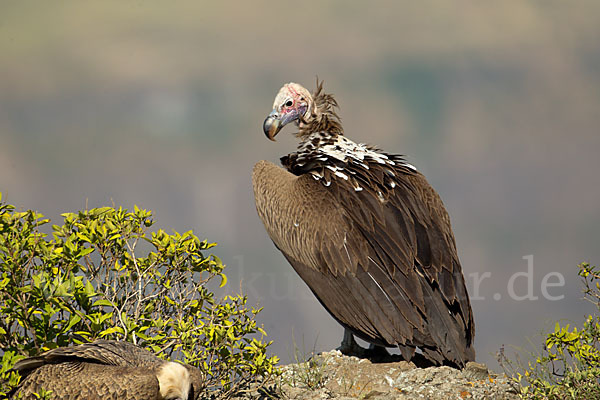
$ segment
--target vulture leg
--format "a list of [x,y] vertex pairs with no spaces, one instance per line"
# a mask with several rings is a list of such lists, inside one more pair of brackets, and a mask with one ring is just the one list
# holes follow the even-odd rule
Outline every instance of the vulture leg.
[[363,348],[355,341],[353,333],[348,329],[344,329],[344,336],[340,346],[336,349],[348,356],[353,356],[361,358],[366,358],[374,362],[389,362],[396,361],[397,356],[393,356],[388,352],[384,346],[375,345],[371,343],[368,349]]
[[340,346],[336,349],[345,355],[350,356],[355,356],[361,358],[366,357],[367,350],[359,346],[350,330],[345,328],[344,333],[343,339]]

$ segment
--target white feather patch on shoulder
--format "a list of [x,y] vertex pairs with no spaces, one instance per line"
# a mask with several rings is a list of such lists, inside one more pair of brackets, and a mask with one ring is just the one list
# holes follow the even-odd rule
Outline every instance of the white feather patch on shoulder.
[[[368,169],[368,164],[364,161],[370,161],[386,165],[395,165],[396,163],[385,154],[381,153],[370,148],[365,144],[362,143],[358,144],[344,136],[338,135],[335,139],[329,138],[330,140],[325,139],[323,144],[316,146],[316,150],[320,153],[337,160],[344,162],[353,161],[365,168]],[[410,164],[404,162],[401,164],[416,172],[416,168]],[[322,133],[316,133],[314,139],[318,140],[322,139]],[[306,143],[311,143],[312,137],[309,137]],[[319,156],[318,160],[322,159]]]

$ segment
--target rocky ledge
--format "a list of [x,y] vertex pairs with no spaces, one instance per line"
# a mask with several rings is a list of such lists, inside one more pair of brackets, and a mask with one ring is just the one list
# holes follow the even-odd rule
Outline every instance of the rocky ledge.
[[446,367],[438,367],[420,368],[411,362],[402,361],[387,363],[373,363],[368,360],[345,356],[335,350],[317,355],[307,362],[282,366],[282,374],[274,385],[270,386],[266,393],[253,391],[244,396],[245,399],[274,398],[301,400],[326,399],[411,399],[447,400],[452,399],[518,399],[516,391],[510,386],[509,381],[504,375],[500,376],[490,372],[485,365],[471,362],[462,370]]

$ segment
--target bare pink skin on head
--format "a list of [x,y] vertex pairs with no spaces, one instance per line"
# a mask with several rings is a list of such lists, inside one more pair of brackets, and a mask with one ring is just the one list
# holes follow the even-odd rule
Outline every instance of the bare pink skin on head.
[[269,139],[274,141],[275,135],[286,125],[291,122],[296,122],[297,124],[302,121],[312,113],[313,105],[313,100],[309,91],[300,85],[292,82],[284,85],[279,91],[273,104],[273,109],[269,115],[265,120],[263,124],[263,129],[265,134]]

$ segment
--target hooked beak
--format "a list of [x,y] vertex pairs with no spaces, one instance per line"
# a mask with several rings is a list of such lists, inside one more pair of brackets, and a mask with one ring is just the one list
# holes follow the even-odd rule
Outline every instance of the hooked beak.
[[272,141],[275,141],[274,137],[279,131],[282,128],[281,121],[279,114],[276,110],[273,110],[267,117],[264,121],[263,126],[263,130],[267,138]]
[[274,138],[280,130],[286,125],[291,122],[298,119],[299,115],[297,110],[293,109],[281,115],[275,108],[267,117],[264,121],[263,126],[263,130],[267,138],[272,141],[276,141]]

